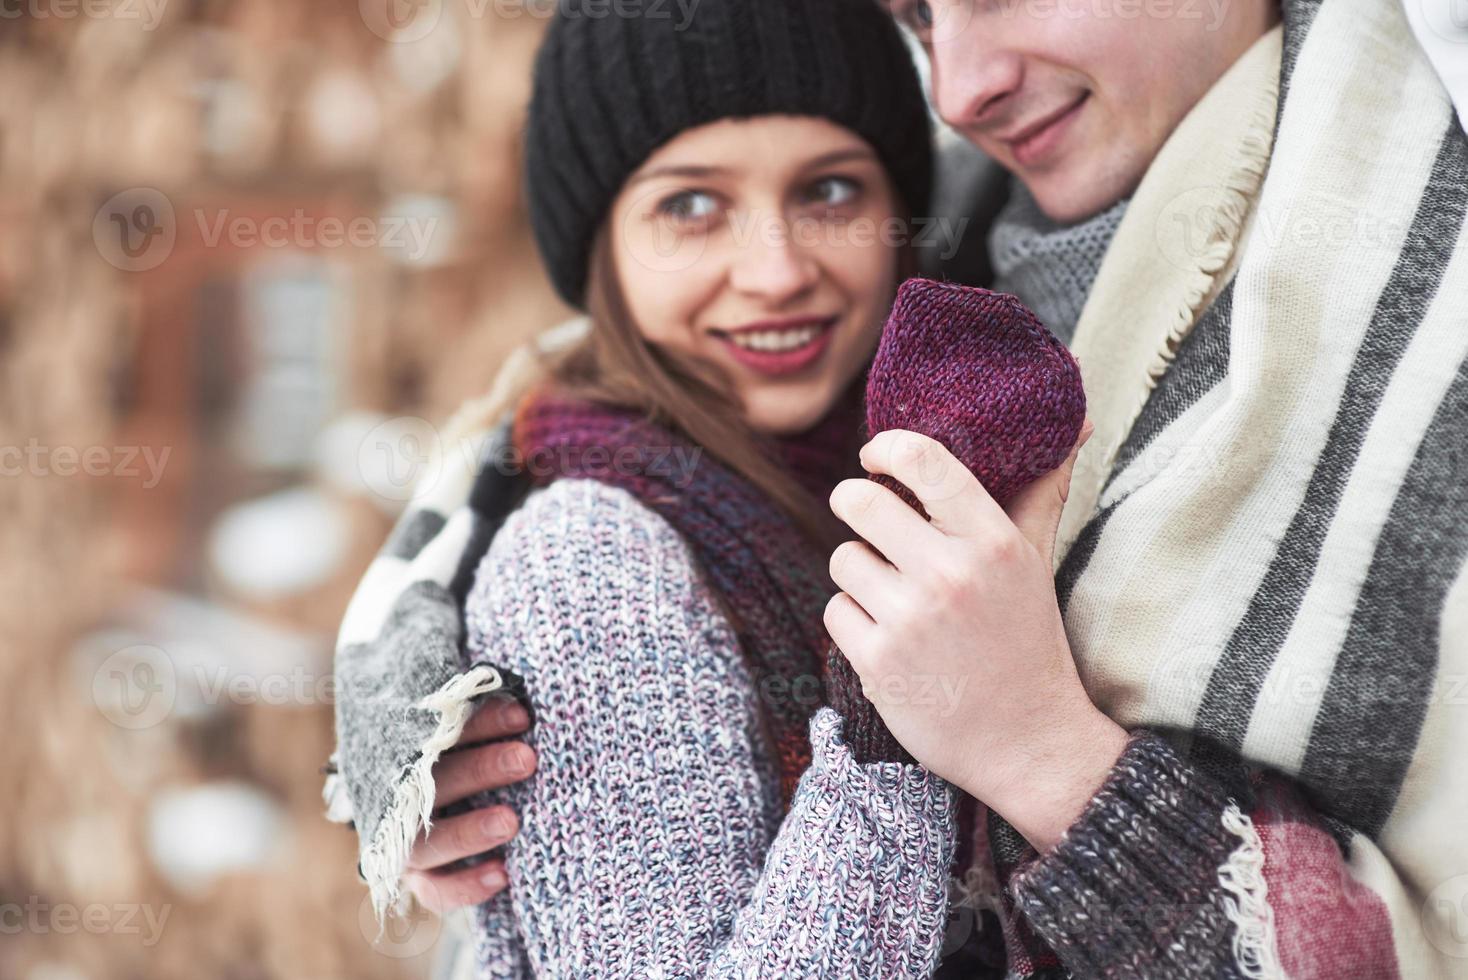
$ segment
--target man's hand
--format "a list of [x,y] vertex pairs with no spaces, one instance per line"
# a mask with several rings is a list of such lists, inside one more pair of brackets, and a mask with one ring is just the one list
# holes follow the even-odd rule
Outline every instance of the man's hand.
[[[421,904],[441,914],[459,907],[482,903],[502,891],[508,883],[503,860],[497,858],[464,870],[448,871],[439,870],[464,857],[481,854],[509,841],[518,830],[517,816],[509,806],[496,806],[435,820],[428,837],[420,836],[408,861],[405,883]],[[497,696],[486,701],[466,725],[456,748],[444,754],[434,767],[437,807],[457,802],[484,791],[500,788],[528,778],[535,771],[536,755],[529,745],[517,740],[485,744],[480,743],[525,731],[529,722],[526,710],[512,699]]]
[[[1042,852],[1057,842],[1098,788],[1125,746],[1127,734],[1094,706],[1080,683],[1054,592],[1052,557],[1056,532],[1075,457],[1020,492],[1005,511],[941,443],[916,433],[891,429],[879,434],[862,449],[862,464],[870,473],[890,475],[912,491],[932,518],[929,523],[891,491],[872,480],[844,480],[831,495],[832,511],[865,540],[844,543],[832,555],[830,571],[841,590],[827,606],[825,623],[895,737],[927,768],[979,798],[1007,819]],[[1075,450],[1090,436],[1087,422]]]

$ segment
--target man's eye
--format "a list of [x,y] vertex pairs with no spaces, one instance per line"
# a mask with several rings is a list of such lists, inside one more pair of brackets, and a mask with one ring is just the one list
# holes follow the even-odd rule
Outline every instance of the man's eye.
[[718,203],[712,195],[698,191],[683,191],[670,196],[659,203],[657,210],[659,214],[675,221],[693,223],[706,220],[719,212]]
[[813,183],[807,191],[807,198],[809,202],[829,207],[838,207],[849,203],[857,197],[860,191],[860,186],[856,181],[843,177],[825,177]]
[[912,16],[915,26],[922,29],[930,29],[934,22],[934,14],[931,4],[925,0],[918,0],[913,9]]

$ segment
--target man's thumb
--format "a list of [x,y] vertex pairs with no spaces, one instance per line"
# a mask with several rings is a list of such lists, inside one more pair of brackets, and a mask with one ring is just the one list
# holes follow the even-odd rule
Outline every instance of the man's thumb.
[[1011,520],[1036,550],[1053,564],[1054,547],[1062,510],[1068,496],[1072,475],[1079,451],[1094,433],[1094,424],[1088,418],[1084,422],[1076,444],[1067,458],[1060,466],[1031,483],[1014,496],[1005,508]]

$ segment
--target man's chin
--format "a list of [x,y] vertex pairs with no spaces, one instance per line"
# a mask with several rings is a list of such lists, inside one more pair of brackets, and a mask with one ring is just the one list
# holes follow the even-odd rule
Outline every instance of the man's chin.
[[1062,225],[1074,224],[1094,216],[1109,208],[1134,190],[1140,179],[1123,181],[1096,178],[1096,169],[1076,166],[1060,172],[1038,175],[1020,175],[1042,213],[1052,221]]

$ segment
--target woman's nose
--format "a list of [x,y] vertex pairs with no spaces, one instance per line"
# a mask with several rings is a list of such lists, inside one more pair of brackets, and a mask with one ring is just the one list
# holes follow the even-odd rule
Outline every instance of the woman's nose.
[[805,243],[799,240],[783,216],[768,216],[756,223],[748,240],[738,245],[731,272],[731,284],[737,291],[776,303],[787,301],[809,290],[819,279],[819,267]]

